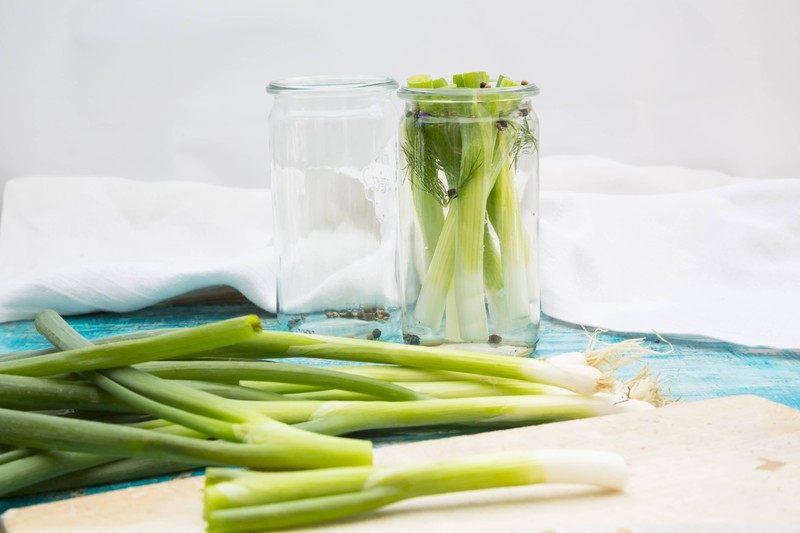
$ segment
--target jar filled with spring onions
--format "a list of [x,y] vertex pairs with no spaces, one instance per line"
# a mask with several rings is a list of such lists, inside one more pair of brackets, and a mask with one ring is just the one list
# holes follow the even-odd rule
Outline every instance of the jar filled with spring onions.
[[539,92],[535,85],[501,76],[493,80],[483,71],[454,75],[451,81],[426,75],[412,76],[398,94],[405,102],[405,111],[400,123],[400,149],[401,167],[400,210],[401,230],[400,257],[404,315],[403,332],[407,343],[442,344],[474,344],[476,349],[518,355],[530,354],[537,343],[540,312],[538,269],[538,120],[531,106],[531,98]]

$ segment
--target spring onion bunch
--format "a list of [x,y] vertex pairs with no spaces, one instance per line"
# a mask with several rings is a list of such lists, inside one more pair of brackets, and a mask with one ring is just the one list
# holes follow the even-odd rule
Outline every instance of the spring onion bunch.
[[402,130],[402,148],[413,200],[417,232],[416,266],[421,282],[412,315],[417,324],[450,341],[495,342],[538,324],[538,294],[535,259],[531,245],[533,226],[525,221],[520,206],[520,192],[533,185],[525,182],[533,178],[517,171],[519,156],[538,150],[537,126],[526,98],[536,90],[501,75],[493,86],[486,72],[471,72],[453,76],[452,83],[426,75],[412,76],[408,81],[408,102]]
[[[368,341],[312,334],[300,334],[271,331],[256,336],[244,342],[196,354],[195,357],[221,357],[291,358],[297,357],[342,360],[397,365],[413,368],[455,372],[525,381],[561,387],[582,394],[591,394],[604,390],[613,385],[613,380],[596,366],[605,358],[597,358],[597,365],[552,362],[548,359],[521,358],[448,348],[386,343],[372,343]],[[606,353],[607,357],[613,354],[613,350],[598,353]]]
[[[371,446],[367,440],[341,437],[364,431],[440,426],[510,427],[653,408],[651,391],[659,385],[645,372],[623,385],[607,372],[643,350],[638,339],[541,360],[525,359],[459,350],[280,332],[262,332],[256,317],[244,317],[201,327],[88,342],[55,313],[45,310],[34,320],[38,331],[54,344],[54,350],[18,353],[0,362],[0,496],[31,493],[103,483],[206,466],[236,466],[272,472],[210,470],[207,493],[207,517],[211,531],[243,531],[285,527],[363,512],[403,499],[435,493],[567,479],[552,472],[581,472],[572,480],[620,488],[620,464],[609,470],[607,458],[586,459],[592,454],[554,456],[538,452],[456,460],[448,463],[413,467],[371,467]],[[273,360],[293,357],[308,357],[363,363],[355,366],[320,367]],[[296,476],[284,471],[299,469]]]
[[[250,402],[230,400],[201,390],[163,379],[132,367],[131,363],[180,357],[203,348],[215,348],[251,338],[261,330],[260,319],[252,316],[131,340],[95,345],[80,336],[55,313],[46,310],[36,317],[37,328],[61,351],[8,361],[0,365],[0,382],[14,387],[0,394],[0,443],[19,447],[6,454],[0,472],[0,494],[8,493],[50,478],[124,458],[151,459],[194,466],[227,465],[260,468],[297,469],[334,466],[371,464],[371,444],[367,441],[326,436],[305,431],[272,419],[254,408]],[[110,411],[136,412],[178,425],[177,429],[132,426],[103,420],[84,419],[82,411],[100,404],[111,404]],[[71,416],[50,412],[57,407],[78,410]],[[403,390],[398,386],[388,384],[390,389]]]

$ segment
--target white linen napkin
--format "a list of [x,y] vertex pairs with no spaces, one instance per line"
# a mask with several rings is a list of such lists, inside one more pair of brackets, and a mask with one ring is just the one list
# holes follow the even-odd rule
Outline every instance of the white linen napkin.
[[[541,279],[543,312],[566,321],[622,331],[657,331],[663,334],[698,334],[744,344],[800,348],[800,329],[793,324],[800,297],[800,179],[743,180],[716,172],[667,167],[635,167],[589,156],[561,156],[542,159],[541,234]],[[130,311],[203,287],[230,285],[263,309],[274,310],[275,298],[269,191],[182,182],[139,182],[114,178],[29,177],[10,181],[6,188],[0,230],[0,321],[27,319],[46,306],[68,315],[99,310]]]

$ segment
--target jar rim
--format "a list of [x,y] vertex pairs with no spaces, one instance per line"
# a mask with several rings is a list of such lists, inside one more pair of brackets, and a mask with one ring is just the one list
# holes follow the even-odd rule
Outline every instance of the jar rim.
[[371,89],[392,90],[397,89],[398,85],[397,81],[390,77],[375,75],[355,75],[325,75],[294,77],[271,81],[265,90],[270,94],[316,94],[321,93],[330,94]]
[[[431,100],[431,97],[439,97],[434,100],[449,101],[447,100],[458,101],[473,100],[480,96],[493,95],[499,97],[506,96],[534,96],[540,93],[539,87],[531,83],[524,85],[506,87],[476,88],[414,88],[406,86],[401,87],[397,93],[400,98],[407,100],[413,100],[420,97],[425,97],[426,100]],[[496,80],[491,80],[491,82],[496,82]]]

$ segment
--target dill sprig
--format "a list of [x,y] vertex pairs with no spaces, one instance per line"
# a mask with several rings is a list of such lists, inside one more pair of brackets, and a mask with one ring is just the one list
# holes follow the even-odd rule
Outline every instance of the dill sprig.
[[417,189],[433,196],[439,204],[444,206],[449,200],[446,187],[439,178],[440,163],[434,148],[431,143],[427,141],[425,133],[425,124],[416,117],[412,116],[407,119],[405,138],[401,148],[405,157],[406,165],[406,174],[412,186]]
[[521,120],[513,120],[508,122],[508,128],[514,136],[514,141],[511,145],[509,151],[509,157],[512,161],[512,165],[515,171],[517,170],[518,160],[519,156],[523,154],[532,154],[538,151],[538,140],[531,128],[528,120],[523,116]]
[[[467,162],[462,160],[462,141],[461,130],[466,124],[454,120],[451,116],[439,117],[428,111],[418,111],[407,114],[406,125],[406,135],[401,147],[406,163],[406,174],[413,187],[434,197],[440,205],[447,206],[449,202],[458,196],[458,191],[476,176],[480,174],[484,161],[482,149],[476,149]],[[513,141],[508,146],[507,156],[516,172],[520,155],[534,153],[538,150],[538,141],[523,110],[517,109],[507,115],[498,117],[498,121],[502,121],[504,133],[513,137]]]

